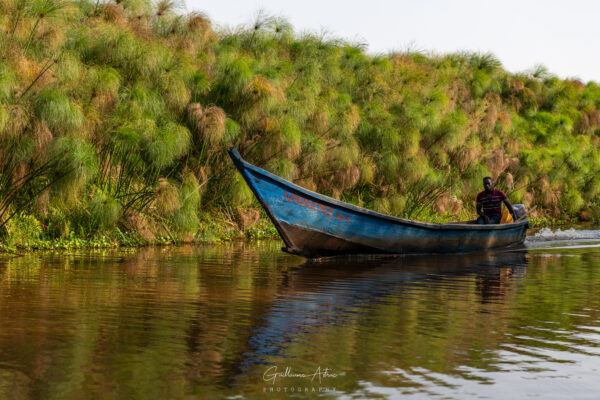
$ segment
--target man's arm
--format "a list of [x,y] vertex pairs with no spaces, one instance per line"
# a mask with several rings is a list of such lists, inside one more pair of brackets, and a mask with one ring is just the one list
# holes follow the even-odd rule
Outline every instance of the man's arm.
[[512,206],[512,205],[508,199],[509,198],[505,198],[504,200],[503,198],[503,203],[504,203],[508,211],[509,211],[513,218],[513,221],[516,222],[517,220],[515,212]]
[[484,219],[486,223],[489,222],[489,217],[483,213],[483,203],[478,201],[476,203],[476,210],[478,215],[484,218]]

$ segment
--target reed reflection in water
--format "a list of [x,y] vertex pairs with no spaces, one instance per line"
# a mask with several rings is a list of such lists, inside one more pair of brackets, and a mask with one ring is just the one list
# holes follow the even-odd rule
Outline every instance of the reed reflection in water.
[[[599,321],[600,253],[593,249],[516,251],[450,256],[423,256],[348,258],[315,263],[281,253],[277,241],[253,245],[202,246],[126,251],[83,252],[67,255],[38,254],[0,259],[0,398],[218,398],[240,395],[247,398],[300,396],[311,397],[522,398],[532,396],[557,399],[563,396],[588,397],[598,392],[600,325]],[[287,371],[300,377],[279,376],[272,382],[272,371]],[[327,368],[331,376],[313,375]]]

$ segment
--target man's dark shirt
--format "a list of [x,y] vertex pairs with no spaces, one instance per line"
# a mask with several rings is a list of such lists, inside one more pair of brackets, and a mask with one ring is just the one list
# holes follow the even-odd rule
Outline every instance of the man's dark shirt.
[[501,210],[501,205],[503,200],[508,197],[501,191],[495,188],[490,194],[485,191],[480,192],[477,196],[476,201],[483,204],[483,210],[484,214],[488,216],[493,215],[500,215],[502,211]]

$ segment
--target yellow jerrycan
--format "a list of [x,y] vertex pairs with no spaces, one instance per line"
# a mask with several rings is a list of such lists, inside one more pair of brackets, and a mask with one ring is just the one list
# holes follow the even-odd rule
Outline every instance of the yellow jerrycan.
[[514,222],[514,221],[512,216],[508,210],[504,210],[500,222],[500,224],[510,223]]

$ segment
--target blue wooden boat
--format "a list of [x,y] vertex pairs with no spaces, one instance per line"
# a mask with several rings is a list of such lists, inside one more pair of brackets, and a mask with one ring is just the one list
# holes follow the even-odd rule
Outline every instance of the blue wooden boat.
[[285,244],[284,251],[310,258],[344,254],[359,254],[450,253],[476,251],[513,246],[523,243],[529,223],[526,219],[514,223],[493,225],[477,225],[474,221],[450,223],[429,223],[400,218],[380,213],[340,201],[305,189],[251,164],[243,160],[236,149],[230,149],[229,155],[278,231]]

